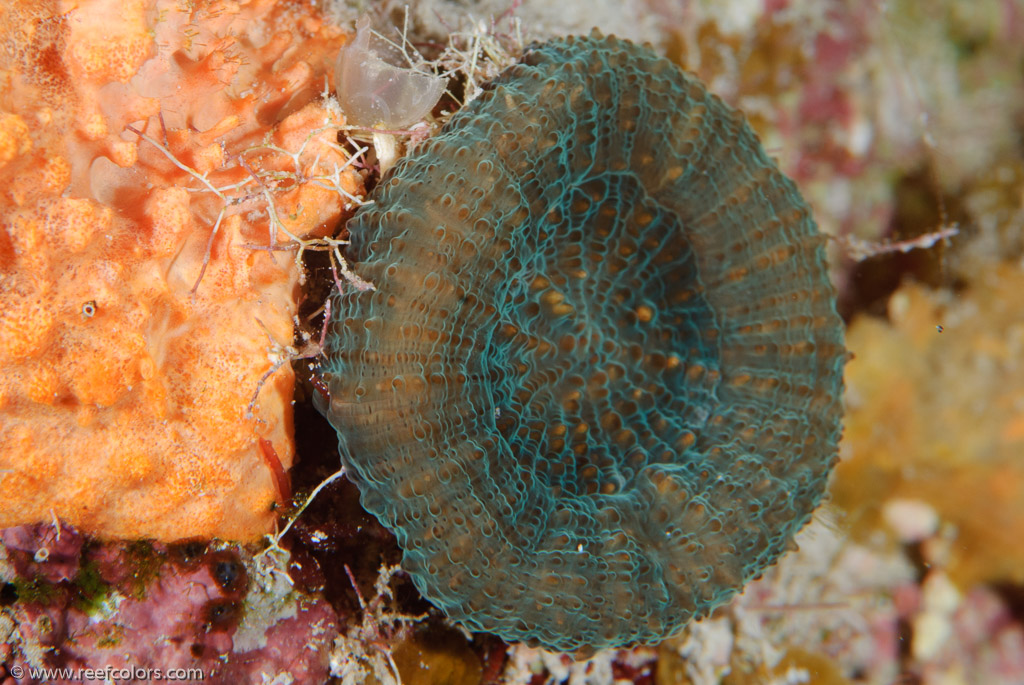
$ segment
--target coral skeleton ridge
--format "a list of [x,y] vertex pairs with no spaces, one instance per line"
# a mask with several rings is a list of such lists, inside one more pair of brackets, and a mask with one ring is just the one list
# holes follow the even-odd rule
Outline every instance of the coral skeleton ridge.
[[821,499],[841,430],[843,335],[820,236],[804,200],[765,153],[745,120],[678,67],[644,47],[594,34],[537,44],[415,152],[399,161],[352,220],[349,256],[376,291],[345,290],[335,297],[324,368],[331,399],[318,402],[339,432],[342,461],[361,492],[362,504],[396,532],[405,567],[423,594],[458,623],[514,640],[584,655],[598,648],[658,641],[726,601],[781,555]]

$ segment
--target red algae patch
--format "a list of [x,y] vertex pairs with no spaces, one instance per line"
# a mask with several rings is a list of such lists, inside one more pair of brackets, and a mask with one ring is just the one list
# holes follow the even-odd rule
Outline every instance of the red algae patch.
[[176,3],[153,0],[140,2],[26,3],[0,8],[0,392],[0,528],[58,517],[98,537],[256,539],[274,524],[274,502],[285,498],[278,475],[293,463],[292,412],[293,375],[286,359],[292,340],[301,271],[292,251],[268,249],[290,241],[328,235],[362,190],[347,154],[336,144],[341,115],[318,100],[345,33],[322,20],[311,3]]

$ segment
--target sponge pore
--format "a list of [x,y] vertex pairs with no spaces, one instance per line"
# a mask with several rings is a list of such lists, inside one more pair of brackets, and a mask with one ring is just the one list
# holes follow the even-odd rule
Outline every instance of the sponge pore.
[[841,431],[843,340],[820,234],[795,187],[767,156],[742,116],[673,64],[632,43],[593,35],[538,44],[413,154],[399,162],[352,221],[350,255],[376,291],[338,293],[325,366],[331,398],[319,404],[339,432],[342,461],[361,492],[362,504],[394,531],[404,552],[404,566],[424,595],[465,627],[580,655],[604,647],[655,642],[720,605],[779,557],[822,497]]

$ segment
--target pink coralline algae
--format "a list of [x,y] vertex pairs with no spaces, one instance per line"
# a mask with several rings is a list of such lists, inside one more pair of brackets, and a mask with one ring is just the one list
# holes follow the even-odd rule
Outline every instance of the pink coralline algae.
[[[45,525],[8,529],[0,533],[0,576],[18,597],[6,613],[17,629],[1,635],[12,647],[0,656],[0,666],[15,674],[16,668],[103,669],[132,670],[136,673],[192,668],[190,682],[237,684],[271,682],[320,683],[328,679],[328,650],[338,633],[338,616],[326,601],[295,592],[285,580],[286,590],[267,586],[276,575],[254,576],[260,565],[236,546],[217,549],[194,543],[170,547],[145,543],[88,545],[74,529]],[[52,683],[81,683],[81,678],[47,678]],[[45,682],[39,678],[23,677],[17,683]]]

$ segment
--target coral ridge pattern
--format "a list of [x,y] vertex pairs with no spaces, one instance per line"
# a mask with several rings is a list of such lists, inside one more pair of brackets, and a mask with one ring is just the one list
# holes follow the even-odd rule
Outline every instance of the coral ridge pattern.
[[745,119],[676,66],[643,47],[595,34],[538,44],[381,181],[370,204],[352,219],[350,255],[376,291],[338,293],[324,368],[331,399],[318,402],[339,432],[341,457],[366,507],[397,533],[406,568],[423,594],[459,623],[515,640],[583,655],[597,648],[658,641],[723,603],[780,556],[822,497],[841,431],[842,369],[846,355],[821,237],[797,189],[768,158]]

